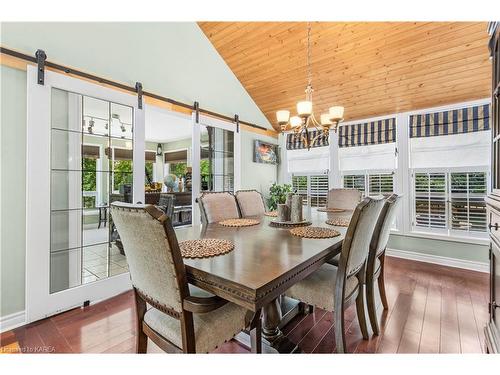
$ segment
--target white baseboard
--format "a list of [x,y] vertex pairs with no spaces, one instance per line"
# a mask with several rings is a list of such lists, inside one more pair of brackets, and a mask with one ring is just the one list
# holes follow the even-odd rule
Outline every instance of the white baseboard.
[[26,323],[25,312],[26,311],[22,311],[15,313],[1,317],[0,318],[0,333],[6,332],[7,331],[16,328],[25,324]]
[[395,249],[386,249],[386,255],[394,257],[401,258],[423,262],[464,269],[487,273],[489,273],[489,265],[490,264],[476,261],[464,260],[428,254]]

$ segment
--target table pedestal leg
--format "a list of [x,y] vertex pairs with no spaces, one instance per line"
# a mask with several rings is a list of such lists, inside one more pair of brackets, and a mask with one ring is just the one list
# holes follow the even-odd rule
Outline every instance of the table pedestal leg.
[[283,334],[279,328],[280,323],[282,318],[281,306],[280,305],[279,298],[277,298],[264,307],[263,312],[263,322],[262,326],[263,328],[262,332],[264,338],[268,340],[271,344],[275,341],[283,336]]
[[301,350],[283,334],[279,327],[282,317],[280,298],[278,297],[263,308],[262,333],[263,338],[276,350],[280,353],[297,353]]

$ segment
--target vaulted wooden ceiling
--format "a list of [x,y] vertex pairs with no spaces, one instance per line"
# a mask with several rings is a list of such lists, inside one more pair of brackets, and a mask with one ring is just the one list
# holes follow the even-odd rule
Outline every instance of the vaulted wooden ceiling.
[[[490,93],[491,77],[488,49],[487,22],[468,23],[464,22],[347,22],[313,22],[311,35],[314,100],[314,111],[317,116],[333,105],[344,105],[346,120],[364,118],[488,97]],[[304,97],[304,90],[307,83],[306,54],[307,22],[199,22],[201,28],[271,123],[276,126],[275,112],[279,109],[288,109],[295,113],[295,103]]]

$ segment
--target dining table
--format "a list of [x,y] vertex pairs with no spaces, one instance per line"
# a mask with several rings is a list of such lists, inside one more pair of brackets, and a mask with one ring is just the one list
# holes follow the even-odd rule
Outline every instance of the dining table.
[[289,228],[271,226],[270,222],[277,218],[266,216],[257,217],[259,224],[245,227],[227,227],[217,223],[197,225],[175,229],[179,241],[191,239],[214,238],[231,240],[234,244],[234,249],[227,254],[206,258],[194,258],[184,259],[188,282],[193,285],[254,312],[262,312],[262,335],[266,345],[277,352],[300,352],[300,348],[285,337],[280,328],[283,319],[282,296],[286,290],[315,271],[328,260],[340,253],[345,233],[347,228],[325,224],[326,220],[339,215],[319,211],[315,208],[305,207],[303,216],[314,226],[336,229],[341,235],[324,239],[301,238],[291,234]]

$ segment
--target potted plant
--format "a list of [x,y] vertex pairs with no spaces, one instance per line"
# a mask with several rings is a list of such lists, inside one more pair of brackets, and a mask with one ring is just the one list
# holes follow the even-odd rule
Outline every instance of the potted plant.
[[288,193],[292,192],[292,186],[289,184],[284,184],[280,185],[275,183],[273,183],[269,190],[269,198],[267,199],[268,209],[272,211],[276,210],[278,204],[284,204],[286,201],[286,197]]

